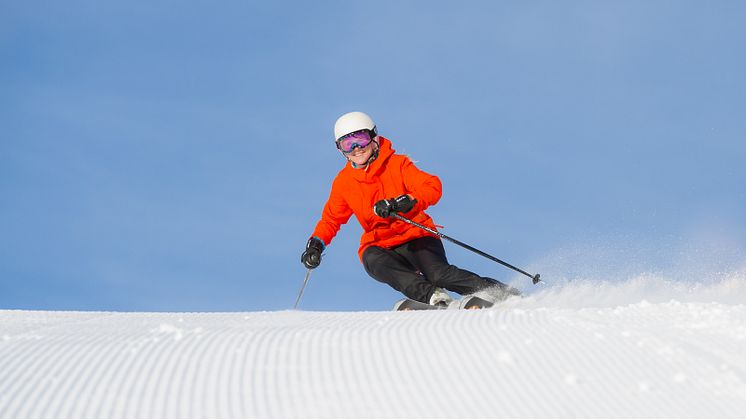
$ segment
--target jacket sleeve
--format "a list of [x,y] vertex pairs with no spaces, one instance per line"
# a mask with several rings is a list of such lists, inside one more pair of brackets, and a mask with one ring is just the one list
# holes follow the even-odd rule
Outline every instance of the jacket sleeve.
[[423,211],[430,206],[436,204],[440,199],[442,195],[442,185],[440,179],[436,176],[427,173],[417,168],[408,157],[402,164],[402,174],[408,194],[417,200],[417,204],[412,210],[417,212]]
[[342,189],[339,182],[335,180],[332,185],[330,196],[323,209],[321,218],[317,224],[312,235],[322,240],[325,245],[329,245],[343,224],[346,224],[353,212],[342,194]]

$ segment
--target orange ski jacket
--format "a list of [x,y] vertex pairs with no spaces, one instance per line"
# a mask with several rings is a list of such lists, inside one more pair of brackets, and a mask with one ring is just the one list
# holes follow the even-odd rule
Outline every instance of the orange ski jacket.
[[366,248],[373,245],[387,248],[391,248],[417,238],[434,235],[422,229],[392,218],[382,218],[374,214],[373,208],[376,201],[397,197],[407,193],[418,201],[411,211],[402,215],[420,224],[436,229],[433,219],[423,211],[427,208],[437,203],[442,194],[442,186],[439,178],[418,169],[407,156],[396,154],[387,138],[379,136],[379,156],[365,168],[354,169],[349,161],[333,181],[330,196],[323,209],[321,219],[317,224],[312,235],[318,237],[328,246],[342,226],[354,214],[364,231],[361,237],[358,253],[361,259]]

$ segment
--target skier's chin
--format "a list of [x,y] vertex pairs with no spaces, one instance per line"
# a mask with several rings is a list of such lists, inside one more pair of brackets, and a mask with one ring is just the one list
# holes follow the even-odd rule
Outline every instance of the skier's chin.
[[362,167],[368,161],[370,157],[370,153],[366,153],[356,156],[350,156],[349,160],[353,163],[359,167]]

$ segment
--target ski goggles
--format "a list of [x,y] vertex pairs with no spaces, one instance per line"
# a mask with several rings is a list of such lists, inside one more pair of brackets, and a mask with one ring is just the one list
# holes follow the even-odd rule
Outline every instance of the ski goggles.
[[337,147],[339,150],[346,154],[353,152],[355,148],[364,148],[368,146],[373,140],[373,139],[369,130],[361,130],[349,134],[342,137],[336,141]]

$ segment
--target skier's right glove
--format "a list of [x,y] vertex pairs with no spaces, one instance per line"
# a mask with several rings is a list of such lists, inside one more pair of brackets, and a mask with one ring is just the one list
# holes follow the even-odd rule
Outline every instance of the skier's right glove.
[[325,248],[324,244],[319,238],[315,237],[311,237],[307,243],[306,248],[301,257],[301,261],[306,268],[310,269],[314,269],[320,265],[322,252]]

